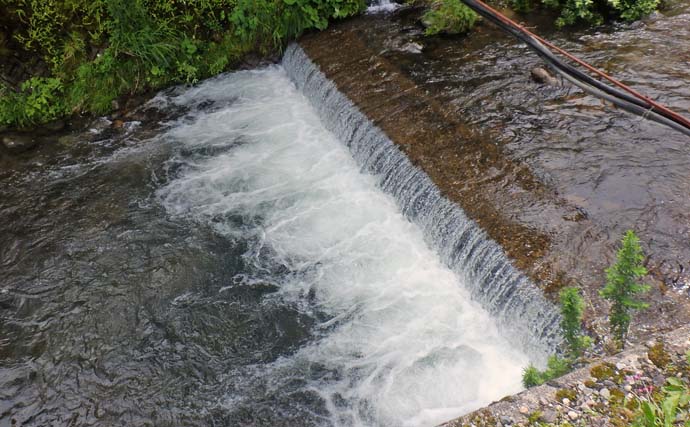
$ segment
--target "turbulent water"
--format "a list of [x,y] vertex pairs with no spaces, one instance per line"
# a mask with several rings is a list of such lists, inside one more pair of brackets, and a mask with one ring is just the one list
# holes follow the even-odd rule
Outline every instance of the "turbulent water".
[[367,10],[368,13],[389,12],[397,9],[401,6],[399,4],[393,1],[389,0],[377,0],[373,1],[370,1]]
[[191,123],[178,124],[167,134],[168,143],[181,144],[188,153],[210,153],[175,160],[176,177],[158,193],[168,212],[211,227],[222,235],[247,242],[248,249],[244,256],[252,267],[242,286],[269,281],[279,290],[264,302],[282,300],[314,322],[307,341],[300,349],[238,378],[238,390],[223,403],[230,411],[253,400],[256,387],[267,387],[276,394],[293,389],[317,396],[324,407],[318,418],[327,425],[433,425],[519,389],[520,371],[527,359],[498,335],[489,315],[473,302],[456,275],[443,266],[436,255],[426,247],[420,230],[404,219],[392,199],[376,188],[377,178],[362,174],[343,146],[322,126],[305,98],[298,93],[280,67],[262,71],[240,73],[211,81],[170,101],[185,105],[213,101],[216,111],[190,116]]
[[406,218],[393,197],[382,191],[395,176],[363,172],[343,144],[325,128],[309,101],[300,93],[281,66],[228,74],[189,89],[177,89],[151,101],[170,118],[157,136],[131,126],[123,135],[100,129],[61,142],[6,170],[1,177],[0,263],[5,272],[0,291],[0,425],[112,425],[431,426],[520,389],[520,373],[529,358],[500,335],[492,316],[473,301],[462,276],[446,267],[437,253],[428,247],[423,231]]
[[501,248],[494,242],[455,204],[446,199],[426,173],[414,165],[391,140],[348,99],[336,87],[310,59],[298,45],[293,44],[286,50],[283,62],[291,77],[316,108],[324,124],[338,136],[364,170],[381,178],[381,189],[394,196],[405,216],[422,229],[429,245],[437,251],[442,262],[462,278],[473,299],[480,302],[497,321],[500,328],[513,344],[527,352],[533,360],[544,362],[547,354],[557,347],[561,339],[559,330],[560,316],[558,311],[528,279],[512,265]]

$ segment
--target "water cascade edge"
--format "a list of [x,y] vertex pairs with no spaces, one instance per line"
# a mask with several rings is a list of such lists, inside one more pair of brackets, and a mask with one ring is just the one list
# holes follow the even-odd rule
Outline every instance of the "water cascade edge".
[[341,143],[345,144],[362,170],[379,178],[380,188],[395,198],[404,216],[422,229],[427,244],[438,253],[443,263],[464,280],[473,299],[479,302],[496,320],[502,334],[514,345],[521,349],[537,364],[543,364],[545,360],[562,342],[560,331],[560,315],[556,306],[549,301],[529,278],[513,266],[501,247],[495,242],[473,221],[466,216],[461,207],[445,198],[426,173],[414,165],[392,140],[357,108],[320,70],[297,43],[293,43],[284,51],[283,66],[290,78],[311,103],[326,128],[335,134]]

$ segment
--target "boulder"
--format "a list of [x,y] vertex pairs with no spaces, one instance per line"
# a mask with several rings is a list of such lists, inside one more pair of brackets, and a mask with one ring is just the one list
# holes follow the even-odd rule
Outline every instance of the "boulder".
[[555,87],[560,86],[560,82],[550,73],[545,69],[541,67],[536,67],[531,70],[530,74],[533,80],[540,83]]

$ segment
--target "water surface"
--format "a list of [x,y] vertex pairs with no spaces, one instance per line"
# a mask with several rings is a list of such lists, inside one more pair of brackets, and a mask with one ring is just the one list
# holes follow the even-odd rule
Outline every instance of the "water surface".
[[0,240],[0,259],[6,275],[0,284],[0,394],[0,425],[119,425],[207,425],[366,426],[434,425],[520,389],[520,374],[527,357],[507,344],[486,312],[470,300],[462,282],[429,250],[419,229],[405,220],[392,199],[377,188],[379,178],[361,173],[345,148],[321,124],[305,98],[297,91],[279,66],[266,69],[224,75],[187,90],[179,89],[157,97],[152,103],[172,115],[164,131],[150,139],[137,134],[97,141],[77,141],[49,166],[25,162],[2,180]]

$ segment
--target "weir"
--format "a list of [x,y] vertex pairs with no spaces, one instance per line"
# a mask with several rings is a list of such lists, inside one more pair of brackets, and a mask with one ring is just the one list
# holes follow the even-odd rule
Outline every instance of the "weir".
[[439,254],[443,262],[464,280],[473,299],[479,302],[494,317],[506,337],[515,345],[522,349],[537,363],[543,363],[547,355],[555,350],[561,341],[559,333],[559,313],[526,276],[514,267],[499,245],[490,239],[476,223],[468,218],[459,206],[444,197],[425,172],[414,166],[394,142],[358,109],[317,67],[298,44],[292,44],[286,50],[282,63],[290,77],[313,105],[324,125],[348,147],[353,157],[363,170],[378,177],[380,187],[395,198],[405,216],[422,229],[428,244]]

